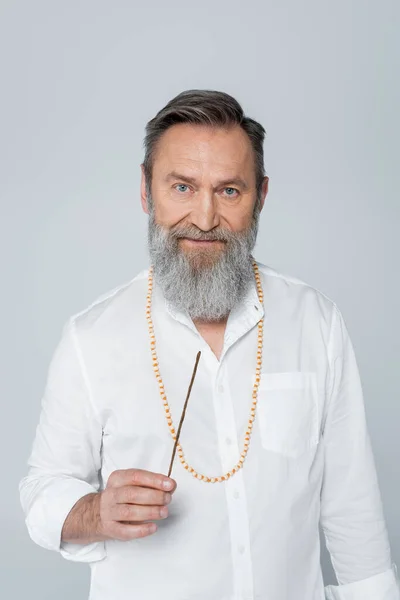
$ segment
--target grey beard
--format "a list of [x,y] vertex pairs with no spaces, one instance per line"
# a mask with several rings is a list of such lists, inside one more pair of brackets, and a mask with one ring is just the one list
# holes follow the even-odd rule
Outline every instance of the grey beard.
[[[254,278],[252,251],[255,245],[258,231],[260,211],[256,208],[253,215],[251,226],[245,231],[237,233],[221,228],[205,232],[194,226],[178,226],[168,229],[156,223],[152,200],[149,204],[148,247],[154,270],[154,279],[161,289],[166,300],[176,309],[187,313],[194,320],[219,321],[227,317],[231,310],[243,300]],[[214,250],[210,252],[206,249],[194,250],[186,253],[179,247],[179,239],[185,237],[201,240],[221,240],[226,242],[217,259]]]

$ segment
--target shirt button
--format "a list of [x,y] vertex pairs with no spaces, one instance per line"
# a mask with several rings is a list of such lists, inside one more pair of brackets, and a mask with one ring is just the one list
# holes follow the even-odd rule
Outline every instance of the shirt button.
[[232,444],[232,440],[228,437],[226,439],[226,443],[227,445],[231,445]]
[[240,496],[239,492],[238,490],[234,490],[233,495],[234,499],[238,499]]
[[241,555],[243,555],[245,552],[245,548],[242,544],[241,546],[239,546],[238,550]]
[[219,392],[222,393],[224,392],[224,386],[221,384],[219,384],[218,389]]

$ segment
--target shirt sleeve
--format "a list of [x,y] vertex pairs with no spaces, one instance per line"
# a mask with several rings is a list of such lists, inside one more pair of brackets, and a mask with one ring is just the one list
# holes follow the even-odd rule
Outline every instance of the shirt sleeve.
[[362,387],[354,351],[345,322],[336,305],[333,314],[329,352],[330,362],[330,381],[327,410],[323,436],[325,462],[321,496],[321,524],[326,540],[326,544],[339,585],[329,585],[324,588],[327,600],[400,600],[400,594],[396,566],[392,560],[376,469],[366,418]]
[[79,562],[89,562],[101,560],[106,554],[104,541],[87,544],[74,544],[61,541],[61,533],[64,522],[69,512],[81,497],[99,490],[99,472],[101,465],[100,451],[102,436],[102,428],[93,403],[75,328],[75,322],[70,318],[63,327],[61,336],[50,363],[44,393],[42,397],[40,418],[28,463],[29,467],[28,474],[20,481],[19,488],[21,504],[26,518],[25,522],[30,536],[34,542],[45,548],[60,552],[62,556],[68,560]]

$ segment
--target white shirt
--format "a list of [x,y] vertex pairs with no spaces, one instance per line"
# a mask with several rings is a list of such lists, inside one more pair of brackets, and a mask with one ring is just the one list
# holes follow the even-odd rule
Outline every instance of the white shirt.
[[[257,349],[257,322],[264,316],[263,364],[256,417],[245,467],[224,483],[206,483],[193,478],[176,457],[171,475],[178,483],[166,520],[157,521],[159,531],[148,537],[131,541],[111,541],[80,545],[59,542],[63,522],[77,500],[88,493],[104,489],[109,475],[116,469],[138,468],[167,474],[173,443],[153,370],[145,311],[148,270],[106,294],[67,321],[50,365],[39,424],[29,462],[30,470],[19,486],[29,536],[39,545],[60,552],[67,560],[90,563],[91,571],[90,600],[321,600],[400,600],[396,565],[392,561],[367,424],[361,384],[352,344],[342,316],[335,303],[310,285],[259,263],[264,293],[264,306],[259,303],[255,284],[242,304],[229,315],[222,354],[219,362],[188,316],[170,307],[156,284],[153,293],[153,317],[159,365],[176,430],[198,350],[202,352],[180,439],[187,462],[201,474],[218,477],[236,465],[241,454],[251,406]],[[320,564],[319,522],[322,526],[339,585],[324,586]]]

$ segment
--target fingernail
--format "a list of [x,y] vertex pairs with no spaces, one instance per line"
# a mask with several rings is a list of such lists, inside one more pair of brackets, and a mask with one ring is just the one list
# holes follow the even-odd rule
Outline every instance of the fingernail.
[[164,506],[160,510],[160,515],[162,518],[166,518],[168,515],[168,508]]
[[163,485],[164,489],[168,490],[172,489],[172,482],[168,480],[164,480]]
[[172,497],[170,493],[166,493],[165,496],[165,504],[169,504],[171,501]]

